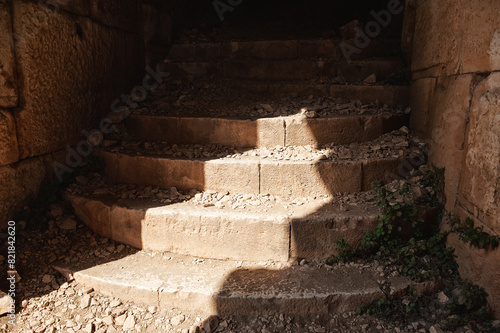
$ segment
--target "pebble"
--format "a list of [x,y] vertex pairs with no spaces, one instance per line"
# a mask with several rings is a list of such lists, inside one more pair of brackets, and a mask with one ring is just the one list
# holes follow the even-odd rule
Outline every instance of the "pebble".
[[123,314],[115,318],[115,324],[119,326],[123,326],[125,321],[127,317],[127,314]]
[[185,318],[185,316],[181,314],[172,318],[170,321],[173,326],[177,326],[184,322]]
[[135,319],[136,318],[132,315],[128,315],[126,319],[123,324],[123,330],[130,330],[134,328],[136,324]]
[[112,308],[118,307],[118,306],[122,304],[121,301],[117,300],[113,300],[110,304],[109,306]]
[[91,296],[87,294],[83,296],[80,302],[80,308],[84,309],[90,306],[91,302]]
[[67,218],[57,223],[60,229],[67,230],[75,230],[77,226],[77,222],[73,219],[71,218]]

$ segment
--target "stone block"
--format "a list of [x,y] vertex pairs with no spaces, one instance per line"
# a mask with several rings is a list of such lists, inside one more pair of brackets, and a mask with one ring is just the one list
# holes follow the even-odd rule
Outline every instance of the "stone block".
[[14,219],[16,214],[24,205],[27,199],[36,195],[45,176],[45,168],[41,159],[28,159],[13,165],[5,166],[0,167],[0,196],[0,215],[3,219],[0,223],[0,228],[5,228],[9,220]]
[[212,160],[204,162],[204,189],[208,190],[223,191],[230,191],[234,193],[259,193],[259,165],[258,160],[242,160],[225,159],[221,160]]
[[340,192],[354,192],[361,191],[362,174],[361,163],[357,162],[318,162],[314,163],[306,162],[289,162],[261,161],[260,193],[295,197],[306,196],[329,195]]
[[337,252],[336,243],[342,238],[354,246],[358,245],[363,236],[365,231],[374,230],[378,223],[378,214],[371,212],[363,212],[363,214],[357,214],[352,211],[346,213],[326,214],[327,208],[321,208],[314,216],[309,216],[302,218],[296,218],[291,221],[291,257],[296,258],[327,258]]
[[464,30],[460,57],[461,61],[461,73],[480,73],[496,71],[500,70],[500,2],[495,0],[474,0],[472,1],[462,1],[463,7],[463,19],[461,23]]
[[500,118],[499,110],[500,106],[500,73],[494,73],[475,87],[471,106],[464,163],[460,184],[460,195],[485,215],[485,222],[498,233],[500,232]]
[[334,59],[338,58],[338,54],[339,50],[337,41],[327,39],[322,40],[302,40],[298,41],[298,56],[303,59],[312,58],[317,58],[319,57],[329,59]]
[[128,133],[132,136],[147,140],[174,143],[179,143],[179,118],[175,117],[164,117],[140,115],[130,115],[126,120],[126,125]]
[[136,33],[140,33],[140,25],[141,19],[140,15],[139,5],[137,0],[91,0],[91,15],[96,21],[115,28],[119,28],[131,32]]
[[444,78],[440,78],[437,80],[432,99],[429,105],[429,120],[427,138],[429,164],[445,168],[445,183],[446,209],[450,210],[453,209],[457,197],[460,174],[463,162],[463,155],[465,136],[469,110],[470,96],[471,87],[475,84],[475,79],[474,75],[463,75]]
[[0,51],[1,49],[0,55],[0,107],[13,107],[17,106],[18,99],[17,82],[13,44],[11,18],[11,7],[7,1],[0,1]]
[[463,1],[449,0],[440,1],[425,0],[416,2],[416,21],[414,37],[412,64],[412,72],[420,72],[414,74],[414,79],[429,76],[446,76],[458,73],[460,62],[459,55],[462,49],[462,43],[461,38],[465,21],[464,14],[467,10]]
[[270,118],[258,119],[256,120],[257,128],[257,147],[266,147],[285,146],[285,120],[280,117],[278,118]]
[[[452,233],[448,237],[447,242],[447,246],[455,248],[454,254],[457,255],[457,261],[459,265],[459,270],[461,277],[478,285],[484,288],[489,295],[487,299],[493,311],[493,318],[500,319],[500,276],[496,272],[500,272],[500,249],[492,250],[484,250],[473,247],[466,243],[458,239],[458,235]],[[464,221],[467,216],[473,217],[462,209],[458,209],[457,213]],[[482,225],[479,221],[475,220],[475,226]],[[492,231],[485,229],[490,233]]]
[[369,191],[373,189],[373,184],[376,180],[380,180],[385,183],[391,182],[396,179],[400,179],[405,177],[410,170],[412,169],[412,165],[409,163],[404,163],[407,161],[403,159],[385,158],[387,159],[375,159],[367,160],[363,162],[363,183],[362,187],[363,191]]
[[207,258],[257,261],[262,260],[268,260],[287,261],[289,254],[289,222],[282,216],[271,216],[255,215],[233,212],[223,212],[215,208],[200,208],[194,209],[191,205],[190,209],[179,207],[175,208],[163,207],[154,208],[148,210],[144,219],[142,233],[144,249],[148,250],[169,252]]
[[182,189],[189,190],[194,188],[199,189],[203,189],[205,184],[204,165],[201,161],[184,160],[132,155],[116,154],[103,151],[99,151],[97,154],[104,163],[106,174],[112,179],[118,182],[141,185],[150,185],[157,186],[168,189],[173,186]]
[[370,140],[382,135],[383,128],[382,117],[378,116],[367,116],[355,117],[348,116],[344,117],[307,119],[294,117],[292,118],[286,118],[286,145],[312,145],[318,148],[327,143],[340,144],[347,144],[355,142],[361,142]]
[[425,78],[423,79],[416,80],[412,83],[411,90],[411,102],[410,106],[412,111],[410,121],[412,129],[418,133],[425,136],[429,134],[430,128],[429,129],[430,115],[430,102],[433,95],[434,87],[436,83],[436,78]]
[[255,147],[257,144],[257,124],[255,121],[247,120],[224,119],[214,118],[179,118],[178,142],[192,144],[217,144],[235,147]]
[[263,59],[268,60],[272,59],[277,60],[296,59],[298,55],[298,40],[276,41],[269,40],[267,41],[235,42],[231,43],[232,58],[239,59],[243,59],[247,58],[254,59]]
[[19,152],[17,142],[17,138],[16,125],[13,117],[9,111],[0,110],[0,166],[10,164],[18,161],[19,157]]

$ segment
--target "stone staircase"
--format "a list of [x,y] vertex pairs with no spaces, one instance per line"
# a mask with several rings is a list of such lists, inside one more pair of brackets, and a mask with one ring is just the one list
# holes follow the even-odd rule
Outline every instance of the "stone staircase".
[[[358,264],[330,267],[321,263],[336,251],[335,244],[341,238],[357,244],[366,232],[376,227],[380,213],[370,191],[375,179],[390,181],[394,175],[403,176],[422,161],[419,153],[424,143],[411,135],[405,126],[408,120],[408,87],[388,85],[386,80],[403,67],[401,60],[381,57],[376,47],[369,48],[350,64],[342,59],[338,42],[329,40],[280,40],[173,45],[166,64],[178,83],[184,78],[193,89],[180,88],[176,94],[166,90],[146,102],[126,120],[126,132],[108,138],[96,154],[104,165],[104,174],[91,174],[90,179],[68,188],[68,196],[79,218],[98,234],[143,250],[133,255],[97,266],[90,263],[75,266],[61,265],[58,269],[101,292],[136,302],[210,314],[262,314],[279,313],[306,314],[348,311],[384,295],[380,285],[390,283],[395,291],[405,289],[411,282],[405,278],[384,276],[377,264]],[[210,91],[216,101],[213,108],[205,107],[204,89]],[[303,107],[280,110],[281,100]],[[378,79],[374,82],[362,82],[373,73]],[[230,83],[221,87],[219,82]]]

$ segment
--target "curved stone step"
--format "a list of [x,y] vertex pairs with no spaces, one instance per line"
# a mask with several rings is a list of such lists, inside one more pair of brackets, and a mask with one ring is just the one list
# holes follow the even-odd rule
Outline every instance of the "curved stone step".
[[286,261],[292,258],[326,258],[336,252],[336,243],[341,237],[353,244],[358,244],[366,230],[373,230],[378,224],[379,210],[373,201],[357,204],[347,205],[341,209],[329,198],[304,200],[301,204],[284,199],[266,204],[255,206],[249,203],[235,207],[222,207],[198,205],[194,199],[183,202],[168,204],[146,199],[120,199],[115,195],[97,194],[89,195],[67,194],[75,210],[75,214],[94,231],[102,236],[148,251],[168,252],[205,258],[259,261],[263,260]]
[[[337,193],[352,193],[371,189],[374,180],[393,181],[392,175],[406,175],[416,163],[411,160],[412,156],[402,157],[375,158],[355,160],[323,160],[315,156],[313,161],[277,161],[259,157],[247,156],[240,158],[190,159],[175,158],[159,155],[143,155],[139,150],[134,153],[111,152],[106,150],[100,150],[96,153],[104,164],[106,174],[113,180],[120,183],[140,185],[153,185],[165,188],[175,187],[187,190],[191,189],[221,191],[233,191],[241,193],[269,194],[283,196],[310,196],[329,195]],[[421,162],[420,156],[414,156]]]
[[201,117],[176,117],[137,115],[128,116],[126,124],[128,133],[135,137],[147,140],[183,144],[217,144],[238,147],[248,147],[255,148],[295,145],[310,145],[317,147],[329,143],[338,145],[370,141],[384,134],[398,129],[408,123],[408,115],[400,114],[382,113],[384,114],[339,116],[335,117],[305,118],[296,116],[258,119],[253,120],[243,119],[232,119]]
[[248,81],[234,82],[240,87],[256,93],[284,94],[285,93],[296,94],[300,96],[326,96],[338,98],[354,100],[358,99],[363,102],[373,103],[377,101],[392,106],[408,106],[410,99],[410,90],[408,86],[385,85],[357,85],[351,84],[345,85],[329,83],[291,82],[284,82]]
[[203,76],[204,75],[219,75],[231,78],[257,80],[301,80],[310,79],[322,76],[341,77],[349,82],[362,81],[372,74],[375,74],[377,81],[382,81],[396,75],[404,69],[404,63],[400,60],[369,60],[348,62],[344,60],[329,59],[325,60],[304,59],[282,60],[247,60],[235,59],[227,61],[219,60],[210,61],[174,61],[168,62],[165,66],[166,71],[177,77],[183,77],[187,75]]
[[[186,61],[201,61],[227,59],[254,59],[277,60],[304,59],[313,58],[340,59],[344,59],[344,55],[342,51],[341,44],[355,46],[354,41],[350,40],[319,39],[315,40],[273,40],[251,41],[212,42],[202,43],[180,44],[173,44],[169,50],[168,59]],[[395,49],[400,47],[400,42],[395,40],[391,41],[378,41],[374,40],[366,47],[351,55],[352,60],[387,56],[387,50]]]
[[[142,251],[114,261],[101,263],[87,262],[76,264],[57,264],[52,266],[67,277],[75,279],[78,283],[91,288],[105,295],[147,306],[157,306],[161,309],[177,308],[183,312],[199,315],[260,315],[287,314],[301,315],[352,312],[363,303],[368,303],[385,296],[381,289],[380,283],[391,284],[391,289],[396,294],[407,289],[413,283],[408,279],[400,277],[381,277],[375,264],[338,266],[332,268],[284,265],[277,266],[243,262],[211,260],[193,260],[193,258],[170,254],[151,256]],[[417,290],[425,289],[417,284]]]

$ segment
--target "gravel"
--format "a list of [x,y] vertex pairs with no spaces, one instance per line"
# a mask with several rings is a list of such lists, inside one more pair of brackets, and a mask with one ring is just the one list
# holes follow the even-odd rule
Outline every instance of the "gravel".
[[[58,262],[69,263],[92,262],[96,265],[118,259],[139,251],[95,234],[79,221],[75,216],[60,214],[66,204],[62,202],[52,206],[48,216],[56,216],[49,223],[48,229],[44,231],[35,231],[24,229],[24,222],[18,223],[18,237],[24,239],[18,243],[17,254],[17,266],[21,279],[17,285],[17,321],[15,326],[10,325],[6,316],[0,317],[0,332],[9,332],[182,332],[329,332],[441,332],[443,326],[438,317],[427,314],[435,308],[421,310],[424,315],[407,322],[394,322],[365,315],[359,316],[353,312],[341,314],[300,316],[284,315],[235,317],[236,316],[206,317],[191,313],[183,313],[176,309],[159,309],[155,306],[147,307],[105,296],[92,288],[82,286],[73,281],[68,281],[50,266]],[[288,264],[301,269],[329,269],[322,260],[297,260]],[[77,221],[77,227],[72,230],[60,228],[58,221],[70,219]],[[371,266],[383,268],[381,263],[375,261],[346,264],[362,268]],[[442,304],[444,297],[453,297],[453,291],[444,295],[438,292],[433,296],[436,304]],[[474,332],[471,327],[465,326],[452,331],[442,330],[446,332]],[[276,263],[259,263],[260,265],[278,267]],[[217,193],[212,193],[209,198],[218,197]],[[89,182],[86,186],[93,181],[89,175]],[[4,240],[1,247],[7,246]],[[349,196],[345,199],[356,200]]]
[[299,146],[279,146],[253,149],[247,148],[231,147],[213,144],[171,144],[163,142],[153,142],[132,138],[125,135],[118,135],[110,136],[103,148],[108,152],[142,156],[153,156],[186,159],[199,159],[204,160],[230,158],[234,159],[257,158],[278,161],[315,161],[319,160],[330,161],[350,161],[377,158],[398,158],[406,156],[411,153],[421,154],[426,142],[416,137],[408,134],[405,126],[402,129],[385,134],[374,140],[362,143],[354,143],[346,145],[338,145],[330,144],[324,145],[318,149],[311,145]]
[[[296,115],[309,111],[315,111],[319,117],[326,117],[348,115],[363,115],[388,113],[395,114],[409,113],[411,109],[384,105],[380,103],[364,103],[359,100],[345,100],[333,97],[316,97],[312,95],[305,97],[294,94],[271,94],[251,92],[244,88],[237,85],[232,80],[213,77],[198,77],[192,81],[170,80],[160,87],[135,109],[133,114],[190,117],[219,117],[239,119],[252,119]],[[296,83],[311,84],[346,84],[345,80],[341,78],[323,77]]]

